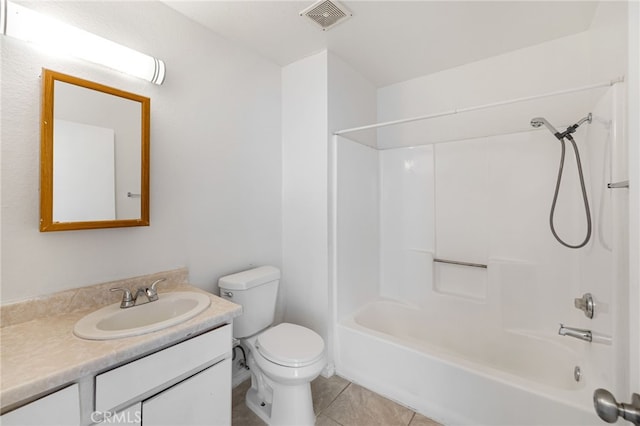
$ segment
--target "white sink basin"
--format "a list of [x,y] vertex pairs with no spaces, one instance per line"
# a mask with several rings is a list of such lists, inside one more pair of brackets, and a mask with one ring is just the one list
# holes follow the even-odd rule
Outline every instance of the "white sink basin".
[[74,334],[81,338],[95,340],[107,340],[144,334],[156,331],[187,321],[206,309],[210,305],[211,301],[208,295],[196,292],[172,292],[159,295],[159,300],[128,308],[122,309],[119,302],[105,307],[86,315],[75,324]]

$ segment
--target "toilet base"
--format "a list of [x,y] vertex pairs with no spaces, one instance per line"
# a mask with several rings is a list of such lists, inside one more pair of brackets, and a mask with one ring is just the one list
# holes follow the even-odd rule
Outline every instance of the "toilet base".
[[271,412],[271,408],[272,404],[261,401],[258,395],[257,389],[250,388],[247,393],[245,398],[245,402],[248,408],[255,414],[263,421],[268,424],[270,423]]
[[271,404],[260,400],[257,389],[252,387],[248,391],[245,398],[246,405],[262,420],[270,426],[313,426],[315,423],[315,415],[313,410],[311,390],[309,383],[291,386],[284,386],[270,383],[273,387],[273,403]]

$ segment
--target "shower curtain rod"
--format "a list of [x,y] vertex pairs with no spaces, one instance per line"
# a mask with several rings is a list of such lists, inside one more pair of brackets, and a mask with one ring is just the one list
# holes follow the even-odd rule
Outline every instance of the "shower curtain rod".
[[341,135],[358,131],[385,127],[393,125],[406,123],[456,114],[511,104],[526,101],[539,99],[547,97],[571,93],[598,88],[602,87],[611,86],[624,81],[624,77],[619,77],[615,79],[595,84],[552,92],[548,92],[543,94],[517,98],[509,100],[491,103],[475,106],[455,109],[437,113],[392,121],[385,122],[358,127],[340,130],[333,133],[335,135]]

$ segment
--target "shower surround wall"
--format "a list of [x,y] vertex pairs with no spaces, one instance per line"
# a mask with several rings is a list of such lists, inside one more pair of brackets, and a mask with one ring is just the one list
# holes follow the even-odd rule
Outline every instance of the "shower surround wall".
[[[437,309],[443,322],[452,321],[460,325],[461,318],[468,318],[470,329],[487,330],[481,322],[491,316],[509,328],[554,329],[578,290],[566,287],[573,280],[570,266],[576,263],[576,253],[556,244],[548,229],[549,205],[557,171],[558,141],[547,132],[533,131],[432,145],[380,151],[381,192],[381,295],[425,309]],[[581,220],[579,199],[576,190],[575,168],[568,162],[558,205],[556,222],[560,232],[572,241],[579,238],[585,227]],[[432,262],[433,256],[443,259],[489,265],[488,269]],[[523,314],[521,307],[528,304],[544,305],[544,312],[534,309]],[[500,321],[502,307],[516,306],[516,310]],[[584,141],[584,134],[579,134],[576,139]]]

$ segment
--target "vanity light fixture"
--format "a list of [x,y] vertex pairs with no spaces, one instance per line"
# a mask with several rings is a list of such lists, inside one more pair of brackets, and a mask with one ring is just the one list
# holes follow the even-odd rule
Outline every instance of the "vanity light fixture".
[[9,1],[5,0],[2,4],[2,34],[41,45],[51,51],[76,57],[120,71],[146,80],[159,85],[163,83],[165,76],[165,65],[163,61],[108,40]]

